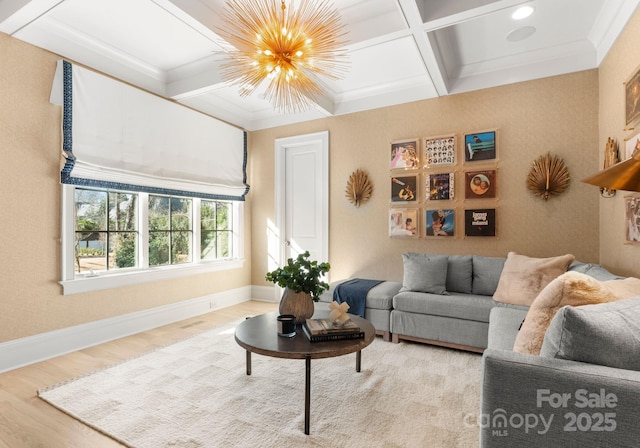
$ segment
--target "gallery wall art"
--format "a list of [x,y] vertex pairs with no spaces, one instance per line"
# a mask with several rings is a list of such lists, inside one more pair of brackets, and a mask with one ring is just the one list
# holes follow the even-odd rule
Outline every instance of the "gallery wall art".
[[395,238],[453,239],[471,237],[497,236],[496,217],[498,206],[499,189],[498,158],[498,130],[490,129],[459,134],[451,133],[419,138],[409,138],[392,141],[389,147],[390,191],[389,236]]

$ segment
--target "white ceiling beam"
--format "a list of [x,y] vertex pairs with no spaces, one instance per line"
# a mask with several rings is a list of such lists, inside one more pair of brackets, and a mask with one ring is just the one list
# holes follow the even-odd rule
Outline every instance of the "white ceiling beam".
[[198,60],[171,70],[167,72],[166,93],[168,97],[179,100],[202,94],[208,91],[214,90],[225,84],[220,74],[222,61],[221,55],[213,55],[206,58]]
[[0,2],[0,31],[12,35],[42,16],[64,1],[62,0],[4,0]]
[[413,35],[414,40],[418,49],[431,82],[434,86],[439,96],[444,96],[448,94],[448,81],[444,67],[435,47],[427,37],[426,33],[422,29],[422,22],[420,12],[415,0],[398,0],[403,13]]

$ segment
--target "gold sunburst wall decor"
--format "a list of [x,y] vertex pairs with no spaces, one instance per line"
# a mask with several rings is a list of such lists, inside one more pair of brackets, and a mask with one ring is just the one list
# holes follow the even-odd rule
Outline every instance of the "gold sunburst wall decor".
[[373,187],[365,171],[358,169],[350,175],[346,186],[345,195],[351,203],[358,207],[369,200],[372,194]]
[[247,96],[254,92],[263,81],[268,80],[265,97],[277,111],[292,113],[304,111],[311,107],[323,90],[320,84],[323,77],[336,80],[344,77],[348,68],[348,62],[344,39],[346,34],[339,13],[328,0],[296,0],[294,6],[287,7],[284,0],[226,0],[226,7],[223,12],[225,24],[218,32],[234,48],[229,51],[221,69],[221,74],[224,80],[239,86],[241,96]]
[[546,201],[553,195],[557,195],[563,192],[567,188],[570,181],[569,171],[565,165],[564,160],[554,155],[547,153],[534,161],[527,178],[527,188],[532,191],[535,195],[539,196]]

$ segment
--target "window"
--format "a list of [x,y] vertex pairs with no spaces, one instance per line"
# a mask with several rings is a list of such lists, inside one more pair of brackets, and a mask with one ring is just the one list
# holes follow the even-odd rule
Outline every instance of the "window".
[[63,185],[63,284],[65,294],[83,292],[217,270],[241,267],[242,240],[240,224],[243,220],[243,202],[204,199],[79,187]]
[[137,229],[137,194],[100,191],[77,188],[75,192],[75,256],[77,272],[88,272],[136,267],[137,263],[138,234]]
[[232,216],[231,203],[225,202],[202,201],[200,214],[201,224],[201,259],[224,259],[229,258],[232,251]]
[[193,232],[192,231],[192,199],[149,195],[149,266],[156,266],[185,263],[191,262]]

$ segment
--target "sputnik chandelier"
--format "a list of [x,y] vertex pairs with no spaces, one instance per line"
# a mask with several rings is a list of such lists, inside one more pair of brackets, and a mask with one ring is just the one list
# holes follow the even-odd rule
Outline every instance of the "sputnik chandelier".
[[227,59],[223,62],[221,74],[224,80],[239,86],[241,96],[247,96],[253,93],[264,80],[269,80],[264,96],[273,106],[276,111],[294,113],[309,109],[322,92],[321,77],[335,80],[343,78],[348,67],[348,62],[343,39],[345,35],[338,11],[332,7],[328,0],[321,0],[317,5],[311,0],[297,0],[298,8],[286,7],[284,0],[227,0],[224,12],[225,27],[219,30],[219,34],[234,48],[229,51]]

